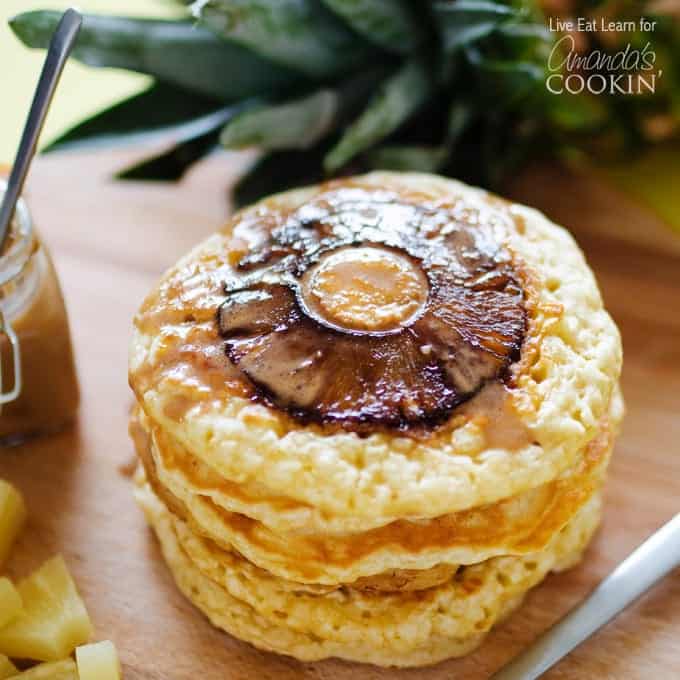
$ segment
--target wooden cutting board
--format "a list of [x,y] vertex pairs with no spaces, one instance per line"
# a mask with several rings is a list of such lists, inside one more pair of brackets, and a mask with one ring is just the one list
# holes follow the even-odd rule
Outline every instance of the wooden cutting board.
[[[336,661],[307,664],[259,651],[215,630],[175,589],[155,542],[132,499],[128,470],[133,457],[125,426],[131,398],[126,379],[126,356],[131,316],[162,270],[221,223],[228,211],[227,187],[241,161],[219,154],[197,169],[179,186],[114,183],[109,176],[133,155],[126,151],[53,156],[37,161],[28,195],[37,222],[56,259],[69,307],[83,395],[79,424],[70,431],[0,453],[0,477],[8,478],[25,493],[31,517],[9,567],[13,576],[22,575],[58,550],[64,553],[88,605],[100,639],[114,639],[120,650],[127,680],[252,680],[283,679],[346,680],[367,679],[479,680],[487,677],[577,602],[629,552],[680,509],[680,259],[625,244],[631,231],[661,229],[655,220],[615,195],[555,169],[538,169],[519,180],[513,191],[573,227],[596,271],[609,308],[624,334],[625,358],[623,385],[629,413],[612,465],[604,525],[580,568],[554,577],[530,594],[523,608],[489,636],[487,642],[468,658],[413,671],[384,670]],[[680,573],[675,573],[545,676],[554,679],[663,680],[680,677]]]

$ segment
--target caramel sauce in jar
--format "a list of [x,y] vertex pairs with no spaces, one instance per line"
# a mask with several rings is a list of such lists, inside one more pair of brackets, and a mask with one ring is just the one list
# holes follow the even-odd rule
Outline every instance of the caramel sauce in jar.
[[[78,408],[79,394],[67,315],[59,282],[48,251],[34,230],[30,214],[24,201],[19,201],[10,233],[0,258],[0,352],[1,367],[0,445],[5,446],[17,444],[33,436],[55,432],[72,422]],[[4,188],[4,183],[0,183],[0,195]]]

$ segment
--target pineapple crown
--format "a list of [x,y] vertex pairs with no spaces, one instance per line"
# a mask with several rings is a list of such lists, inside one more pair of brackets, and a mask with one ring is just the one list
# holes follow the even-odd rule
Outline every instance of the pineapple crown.
[[[87,15],[73,56],[91,66],[121,68],[153,76],[152,86],[81,123],[53,143],[49,149],[105,139],[110,142],[139,133],[159,133],[174,129],[172,148],[119,173],[121,178],[173,180],[220,144],[229,150],[255,146],[265,152],[235,188],[237,203],[247,203],[269,193],[330,176],[378,168],[438,172],[492,187],[532,154],[624,153],[676,132],[679,117],[677,94],[680,84],[680,26],[659,2],[569,0],[482,0],[199,0],[180,9],[182,17],[172,20]],[[637,20],[635,31],[611,36],[595,32],[580,36],[579,53],[616,52],[624,42],[639,50],[648,45],[665,75],[653,92],[630,94],[555,93],[546,89],[550,57],[561,35],[547,30],[545,15]],[[60,16],[56,11],[34,11],[17,15],[9,25],[28,47],[45,48]],[[644,30],[641,15],[655,18],[654,30]]]

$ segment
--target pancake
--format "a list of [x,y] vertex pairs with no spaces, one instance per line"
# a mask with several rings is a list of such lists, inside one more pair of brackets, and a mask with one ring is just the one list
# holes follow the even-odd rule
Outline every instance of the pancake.
[[[177,443],[246,494],[288,499],[312,510],[317,530],[320,517],[332,518],[331,530],[361,529],[402,518],[437,518],[501,501],[552,482],[580,465],[605,416],[620,373],[621,353],[619,334],[604,308],[594,279],[572,237],[537,212],[450,180],[422,174],[375,173],[274,196],[235,215],[223,230],[193,250],[165,275],[137,314],[130,355],[130,383],[145,414]],[[429,277],[430,297],[440,306],[412,309],[399,297],[390,298],[389,315],[372,320],[361,317],[357,299],[318,312],[307,291],[329,290],[345,271],[333,258],[355,245],[372,273],[389,252],[396,281],[418,287],[416,260]],[[403,326],[344,333],[337,329],[349,307],[362,323],[403,322]],[[319,370],[299,357],[320,342]],[[371,374],[361,356],[379,361],[381,352],[391,360]],[[414,346],[413,337],[428,338],[437,340]],[[290,522],[309,523],[304,511]],[[332,320],[317,321],[321,312],[335,315]],[[447,337],[456,353],[444,354]],[[305,289],[305,277],[312,277],[314,285]],[[361,384],[381,387],[360,391]],[[337,386],[327,384],[335,373]],[[339,390],[351,396],[343,402]]]
[[[194,461],[180,468],[176,460],[186,456],[186,452],[166,454],[169,443],[164,437],[164,446],[158,446],[157,435],[163,435],[156,427],[149,433],[150,422],[143,415],[134,427],[138,451],[154,489],[178,517],[186,519],[197,533],[204,535],[226,549],[239,552],[252,562],[278,576],[299,582],[331,585],[352,583],[362,578],[367,589],[384,589],[385,576],[393,572],[387,582],[402,582],[404,588],[411,588],[413,580],[435,585],[448,577],[449,573],[441,569],[442,564],[472,564],[496,555],[529,553],[542,549],[601,486],[621,415],[621,401],[617,393],[610,408],[611,416],[603,420],[600,433],[588,446],[588,452],[580,458],[579,467],[557,479],[511,498],[489,505],[429,520],[398,520],[387,525],[358,534],[319,534],[278,532],[251,517],[227,511],[213,492],[221,486],[213,473],[211,483],[206,484],[207,472],[189,476],[198,463]],[[172,471],[167,469],[168,460],[172,462]],[[196,478],[203,483],[195,487]]]
[[570,567],[577,562],[598,524],[601,503],[599,494],[595,495],[553,539],[543,551],[523,556],[498,557],[459,570],[441,586],[413,592],[370,594],[350,587],[327,593],[313,593],[269,574],[234,553],[223,551],[213,543],[194,534],[186,524],[169,512],[141,477],[137,497],[158,537],[166,560],[181,590],[215,625],[260,648],[291,655],[303,660],[316,660],[332,656],[386,666],[408,666],[434,663],[442,659],[467,653],[479,644],[488,630],[518,605],[526,592],[542,581],[548,572]]
[[[399,519],[422,521],[427,518],[417,517],[404,518],[388,517],[350,518],[328,516],[308,504],[303,504],[288,496],[274,495],[263,485],[240,485],[221,477],[218,471],[195,456],[160,427],[149,419],[138,407],[131,418],[131,428],[135,430],[141,427],[144,431],[139,433],[143,442],[140,446],[153,447],[156,466],[162,479],[167,479],[170,486],[180,486],[193,494],[208,496],[219,506],[229,512],[240,514],[259,521],[275,532],[335,535],[359,533],[390,524]],[[606,429],[610,438],[617,435],[623,412],[623,402],[618,387],[613,396],[606,422]],[[534,506],[529,509],[534,515],[540,515],[542,510]],[[146,440],[147,433],[152,435],[150,442]],[[600,442],[590,442],[593,447]],[[602,442],[602,431],[598,437]]]

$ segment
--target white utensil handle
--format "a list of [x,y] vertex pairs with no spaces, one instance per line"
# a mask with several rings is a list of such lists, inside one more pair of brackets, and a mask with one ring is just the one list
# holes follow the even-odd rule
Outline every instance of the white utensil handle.
[[539,638],[533,645],[493,676],[491,680],[535,680],[583,641],[608,622],[661,578],[680,565],[680,513],[642,544],[627,558],[594,590],[591,595]]

